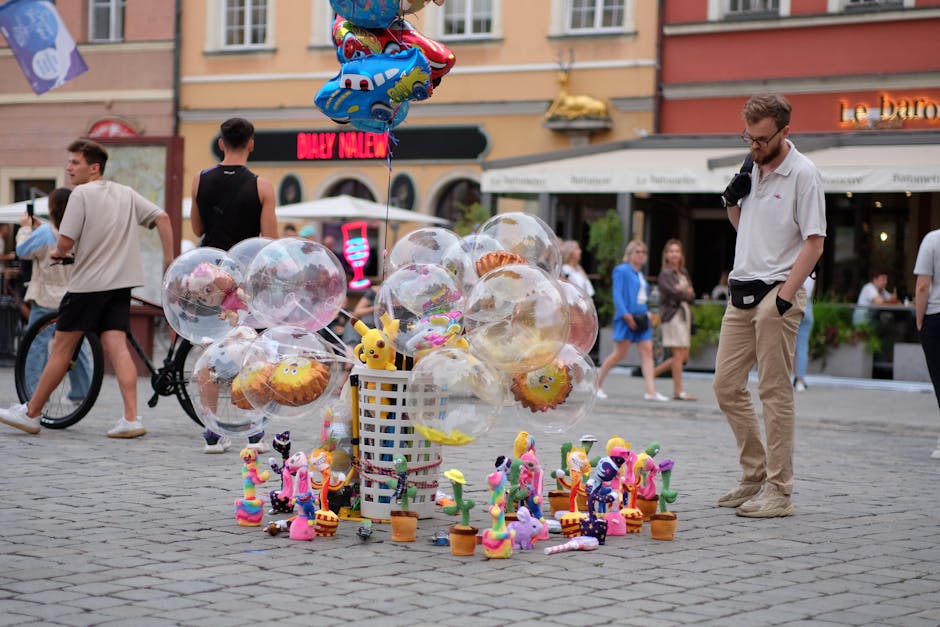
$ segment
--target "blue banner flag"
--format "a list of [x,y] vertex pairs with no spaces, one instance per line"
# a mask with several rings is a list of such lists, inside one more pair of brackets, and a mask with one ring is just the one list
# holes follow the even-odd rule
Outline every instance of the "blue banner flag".
[[10,0],[0,6],[0,28],[29,83],[35,94],[41,94],[63,84],[83,73],[88,69],[77,48],[76,44],[50,0]]

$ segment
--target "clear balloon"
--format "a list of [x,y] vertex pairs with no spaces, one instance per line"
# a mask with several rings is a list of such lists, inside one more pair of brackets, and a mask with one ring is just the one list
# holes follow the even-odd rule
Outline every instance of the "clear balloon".
[[334,473],[342,473],[347,476],[353,467],[352,418],[351,406],[337,399],[332,397],[325,405],[323,412],[324,419],[321,431],[321,438],[320,447],[332,453],[332,462],[331,467]]
[[[236,244],[229,249],[228,253],[239,262],[243,269],[247,269],[258,252],[274,240],[270,238],[262,237],[252,237],[244,240]],[[250,312],[250,304],[249,311],[241,323],[256,329],[266,326]]]
[[270,243],[258,252],[247,268],[246,292],[252,315],[266,327],[281,325],[298,326],[314,331],[321,329],[332,321],[346,301],[346,276],[341,262],[328,248],[317,242],[298,238],[285,238]]
[[317,334],[301,327],[291,326],[275,326],[264,331],[251,345],[246,354],[234,387],[245,396],[250,404],[262,410],[271,417],[290,419],[310,419],[329,400],[339,383],[341,369],[336,355]]
[[568,304],[570,320],[570,331],[568,339],[568,343],[581,352],[586,354],[590,353],[596,341],[599,329],[599,324],[596,310],[593,300],[581,289],[573,284],[566,281],[559,281],[559,285]]
[[566,433],[582,421],[593,409],[596,399],[596,369],[590,358],[569,344],[564,346],[557,356],[547,365],[531,371],[508,376],[504,380],[506,393],[500,419],[519,420],[529,431],[550,434]]
[[464,313],[467,340],[474,354],[490,365],[504,372],[515,373],[526,372],[548,364],[567,342],[570,327],[568,306],[556,281],[545,272],[532,266],[518,264],[500,267],[484,275],[475,286],[467,298]]
[[479,260],[484,250],[488,252],[493,247],[491,239],[497,242],[500,250],[504,250],[522,257],[530,264],[546,271],[551,277],[556,278],[560,276],[562,261],[559,239],[546,223],[536,216],[520,212],[497,215],[485,222],[478,231],[472,254],[473,260]]
[[465,285],[469,274],[474,274],[468,247],[464,243],[461,237],[452,231],[439,227],[426,227],[415,230],[398,240],[386,258],[386,270],[391,273],[406,265],[419,263],[439,266],[454,274],[461,286]]
[[233,437],[246,438],[263,432],[267,421],[266,416],[252,405],[232,387],[239,373],[244,356],[258,336],[251,327],[240,326],[233,329],[221,339],[209,345],[195,363],[192,377],[193,405],[206,428],[216,433]]
[[442,348],[429,353],[418,362],[410,373],[406,398],[410,419],[416,423],[415,428],[428,440],[446,445],[460,446],[474,441],[490,429],[499,411],[501,400],[501,383],[497,373],[465,349],[453,348]]
[[400,268],[388,276],[380,288],[375,301],[375,317],[377,321],[386,313],[393,319],[399,320],[399,330],[392,340],[395,351],[409,356],[444,346],[452,346],[459,341],[463,329],[462,292],[455,276],[441,267],[429,264],[410,264]]
[[243,268],[236,259],[224,251],[216,248],[203,247],[181,254],[167,269],[162,283],[164,312],[170,325],[178,334],[196,344],[205,344],[221,338],[249,314],[242,287],[244,274]]

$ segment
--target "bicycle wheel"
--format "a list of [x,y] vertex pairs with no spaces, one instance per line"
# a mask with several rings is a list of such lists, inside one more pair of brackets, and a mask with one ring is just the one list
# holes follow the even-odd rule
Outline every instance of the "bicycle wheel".
[[188,340],[182,339],[179,345],[174,359],[176,380],[175,392],[181,406],[189,417],[200,427],[204,426],[196,412],[188,390],[188,385],[191,379],[194,365],[204,350],[200,347],[192,345]]
[[[43,409],[41,424],[49,428],[62,429],[77,423],[90,411],[100,392],[104,370],[103,352],[98,335],[86,334],[82,339],[70,363],[67,374],[53,391]],[[38,320],[28,328],[22,340],[17,354],[14,373],[16,390],[20,401],[25,403],[33,395],[41,373],[50,355],[51,343],[58,317],[58,312],[52,312]]]

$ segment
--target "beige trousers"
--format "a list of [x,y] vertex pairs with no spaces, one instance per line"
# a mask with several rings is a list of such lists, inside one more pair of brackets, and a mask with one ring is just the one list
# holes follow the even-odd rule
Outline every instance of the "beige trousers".
[[[767,294],[755,308],[739,310],[729,302],[721,326],[713,387],[720,408],[724,412],[737,443],[742,474],[741,481],[747,483],[762,483],[766,481],[777,486],[783,494],[791,495],[793,480],[793,445],[795,426],[795,410],[791,380],[791,365],[798,328],[806,306],[806,295],[802,287],[796,294],[793,307],[782,317],[776,307],[777,286]],[[761,402],[766,436],[766,449],[763,443],[757,414],[747,385],[749,372],[756,362],[758,367],[758,394]]]

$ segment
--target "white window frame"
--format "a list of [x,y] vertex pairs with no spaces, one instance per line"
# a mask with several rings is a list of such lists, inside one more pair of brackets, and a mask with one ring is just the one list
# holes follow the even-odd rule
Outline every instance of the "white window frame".
[[[831,13],[843,13],[849,10],[848,6],[853,3],[848,0],[828,0],[828,11]],[[915,0],[903,0],[900,8],[912,8],[916,6]]]
[[[491,28],[489,32],[456,34],[444,34],[445,12],[448,8],[446,3],[440,7],[433,6],[425,8],[424,11],[433,10],[437,15],[436,21],[437,36],[443,40],[450,41],[466,41],[492,39],[499,36],[498,16],[501,15],[501,0],[490,0],[491,4],[490,19]],[[466,0],[466,9],[464,15],[465,24],[469,26],[472,22],[474,4],[481,0]]]
[[[121,42],[124,41],[124,36],[125,24],[124,19],[126,11],[126,0],[89,0],[88,5],[88,41],[95,43]],[[96,14],[96,9],[108,8],[108,36],[103,38],[95,36]]]
[[[729,0],[708,0],[708,8],[707,19],[710,21],[726,21],[730,14],[730,4]],[[779,0],[778,17],[788,17],[791,13],[791,0]]]
[[551,36],[603,34],[615,34],[632,33],[636,31],[635,20],[635,0],[624,0],[624,10],[623,23],[616,27],[605,27],[597,29],[573,29],[569,27],[570,22],[571,4],[570,0],[551,0],[549,33]]
[[573,0],[564,0],[563,30],[565,34],[571,34],[575,35],[599,33],[619,33],[625,31],[624,24],[633,20],[629,17],[632,13],[632,0],[620,0],[623,4],[623,20],[620,25],[610,26],[604,26],[600,23],[603,15],[604,4],[605,0],[589,0],[594,2],[594,25],[582,28],[575,28],[571,26],[573,6]]
[[227,44],[227,32],[228,0],[217,0],[216,5],[217,12],[215,16],[218,21],[218,30],[217,49],[226,51],[257,50],[269,49],[273,47],[274,5],[274,0],[242,0],[246,5],[245,11],[247,19],[243,28],[245,34],[249,35],[253,25],[250,20],[254,5],[260,2],[265,2],[265,26],[264,41],[259,43]]
[[312,0],[311,17],[312,15],[310,46],[315,47],[333,46],[332,33],[332,26],[334,19],[334,12],[329,2],[322,0]]

